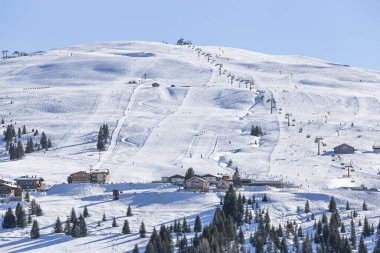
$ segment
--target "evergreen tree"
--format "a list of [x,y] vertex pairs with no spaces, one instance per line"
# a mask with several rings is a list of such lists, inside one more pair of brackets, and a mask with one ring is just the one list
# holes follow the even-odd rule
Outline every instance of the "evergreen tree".
[[34,152],[34,144],[32,138],[28,138],[25,150],[25,153],[30,153]]
[[32,226],[30,233],[31,240],[32,239],[36,239],[40,237],[40,231],[39,227],[38,222],[37,220],[34,220]]
[[118,225],[115,217],[113,217],[112,227],[118,227]]
[[85,206],[83,211],[83,215],[85,218],[89,217],[89,214],[87,206]]
[[31,224],[32,222],[32,218],[30,212],[28,215],[27,224]]
[[364,211],[368,211],[368,208],[366,203],[364,200],[362,210]]
[[42,216],[43,214],[43,212],[41,206],[38,204],[36,204],[35,211],[36,216]]
[[1,123],[1,124],[5,124],[4,118],[2,118]]
[[66,235],[71,235],[72,229],[70,219],[70,217],[67,217],[67,219],[65,223],[64,232]]
[[9,151],[10,160],[12,161],[17,160],[17,152],[15,147],[12,142],[9,146],[9,150],[8,153]]
[[124,220],[124,224],[122,228],[122,233],[125,234],[129,234],[131,233],[128,220]]
[[3,218],[2,227],[4,229],[10,229],[16,227],[16,218],[11,208],[8,208]]
[[77,217],[76,212],[74,208],[71,209],[70,217],[70,221],[71,223],[75,223],[77,221]]
[[21,138],[21,128],[19,126],[18,131],[18,138]]
[[26,192],[24,199],[26,202],[30,202],[30,196],[29,192]]
[[268,198],[266,194],[264,194],[262,198],[262,202],[268,202]]
[[139,253],[139,249],[137,244],[135,244],[134,249],[133,248],[132,253]]
[[235,172],[232,179],[233,179],[233,183],[234,187],[238,188],[242,187],[242,183],[239,171],[237,167],[235,168]]
[[371,236],[371,230],[367,217],[365,217],[364,220],[362,234],[364,238],[367,237]]
[[79,233],[79,237],[86,237],[88,234],[87,227],[84,216],[81,213],[78,220]]
[[27,134],[26,127],[27,126],[23,125],[22,134]]
[[305,213],[309,213],[310,211],[310,207],[308,199],[305,204],[305,210],[304,208],[305,212]]
[[17,142],[16,153],[16,158],[18,159],[22,159],[24,156],[24,149],[21,141],[19,141]]
[[140,238],[145,238],[146,236],[146,231],[144,222],[142,221],[141,225],[140,226],[139,232],[140,236]]
[[356,233],[355,224],[352,218],[351,219],[351,230],[350,239],[352,248],[356,249],[354,248],[356,248]]
[[200,232],[202,231],[202,227],[201,220],[199,216],[200,215],[197,215],[195,220],[194,227],[194,232]]
[[48,149],[48,140],[46,135],[43,131],[41,135],[40,144],[42,149]]
[[331,212],[335,212],[337,211],[337,207],[336,202],[334,196],[332,196],[330,200],[329,207],[329,211]]
[[102,219],[103,222],[106,221],[106,216],[104,212]]
[[105,149],[105,142],[103,133],[102,128],[99,130],[97,144],[97,150],[102,151],[106,150]]
[[58,216],[54,225],[54,233],[62,233],[63,231],[62,224],[59,217]]
[[346,210],[350,210],[350,205],[348,201],[347,200],[346,206]]
[[373,251],[373,253],[380,253],[380,237],[378,237],[377,240],[375,247]]
[[195,175],[194,171],[192,167],[190,167],[186,172],[185,177],[185,181],[195,176]]
[[127,213],[127,217],[129,217],[133,216],[132,210],[130,205],[128,205]]
[[29,212],[31,215],[35,215],[36,213],[36,208],[37,204],[35,200],[36,199],[32,199],[29,207]]
[[242,245],[246,244],[245,243],[244,233],[243,232],[242,227],[240,227],[238,235],[238,242]]
[[361,236],[360,239],[359,244],[358,253],[368,253],[368,250],[366,244],[364,242],[363,236]]

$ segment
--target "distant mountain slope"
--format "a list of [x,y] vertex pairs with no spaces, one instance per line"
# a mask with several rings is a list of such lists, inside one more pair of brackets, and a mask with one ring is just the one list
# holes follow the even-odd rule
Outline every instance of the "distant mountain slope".
[[[371,152],[372,145],[380,145],[380,76],[378,72],[331,63],[303,56],[273,56],[231,48],[202,46],[193,48],[159,43],[133,42],[110,42],[87,44],[52,50],[29,56],[0,60],[0,116],[6,120],[5,126],[13,122],[18,127],[25,124],[29,132],[34,128],[46,132],[53,142],[53,148],[46,152],[41,151],[29,154],[22,160],[10,162],[3,148],[4,143],[0,140],[0,176],[10,178],[26,174],[41,175],[50,183],[64,182],[70,173],[95,167],[110,169],[112,182],[144,182],[179,173],[183,175],[188,167],[193,167],[197,173],[224,173],[231,174],[236,166],[247,176],[264,178],[279,177],[312,188],[333,187],[364,184],[374,187],[380,187],[377,173],[380,168],[379,154]],[[98,129],[104,122],[110,126],[113,138],[109,151],[100,153],[95,149]],[[330,155],[334,147],[342,143],[353,145],[359,151],[355,154],[343,156],[343,160],[333,159]],[[354,176],[355,182],[342,177],[345,172],[340,163],[352,163],[355,169]],[[249,136],[251,125],[260,125],[266,134],[260,138]],[[318,136],[323,137],[325,155],[316,156],[317,146],[313,139]],[[270,115],[270,99],[276,102],[276,107]],[[288,127],[285,113],[292,114],[290,122],[292,126]],[[250,91],[248,81],[255,81]],[[160,87],[151,87],[154,82],[160,83]],[[233,162],[231,167],[226,167],[229,160]],[[30,134],[22,137],[23,143]]]

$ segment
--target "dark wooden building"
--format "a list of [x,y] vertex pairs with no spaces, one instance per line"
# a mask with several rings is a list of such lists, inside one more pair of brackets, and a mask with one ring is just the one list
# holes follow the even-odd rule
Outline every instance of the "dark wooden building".
[[32,176],[23,176],[15,179],[17,185],[23,190],[34,190],[39,191],[43,190],[44,186],[44,180],[42,177]]
[[75,173],[74,173],[69,176],[67,180],[68,180],[68,183],[91,183],[91,174],[84,171],[80,171]]
[[354,147],[351,146],[344,143],[345,144],[342,144],[334,148],[334,153],[337,154],[354,154],[355,150]]

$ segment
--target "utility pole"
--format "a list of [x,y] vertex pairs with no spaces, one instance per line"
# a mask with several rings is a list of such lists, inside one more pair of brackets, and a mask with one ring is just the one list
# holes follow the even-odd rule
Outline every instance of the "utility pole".
[[288,128],[290,125],[290,117],[293,115],[290,113],[286,113],[285,116],[286,119],[287,117],[288,121]]
[[345,167],[347,170],[347,177],[350,178],[351,177],[350,172],[351,168],[352,168],[354,167],[350,164],[351,165],[345,165]]
[[324,139],[321,137],[316,137],[315,139],[315,143],[319,144],[318,145],[318,150],[317,155],[320,155],[320,147],[321,141]]
[[270,99],[271,107],[270,105],[271,109],[271,114],[273,114],[273,109],[274,109],[276,105],[276,101],[272,98]]
[[252,90],[252,86],[255,85],[255,81],[253,80],[249,83],[250,87],[250,92]]

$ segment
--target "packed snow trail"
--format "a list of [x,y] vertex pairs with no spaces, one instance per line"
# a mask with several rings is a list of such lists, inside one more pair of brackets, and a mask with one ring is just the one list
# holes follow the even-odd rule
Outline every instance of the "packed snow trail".
[[119,135],[123,125],[134,105],[136,100],[137,95],[139,92],[142,85],[142,84],[135,86],[129,102],[127,107],[123,115],[117,122],[116,128],[115,129],[112,134],[111,138],[111,142],[108,148],[101,156],[99,161],[94,165],[92,169],[96,170],[101,168],[103,166],[104,162],[108,160],[108,159],[112,154],[116,146]]

